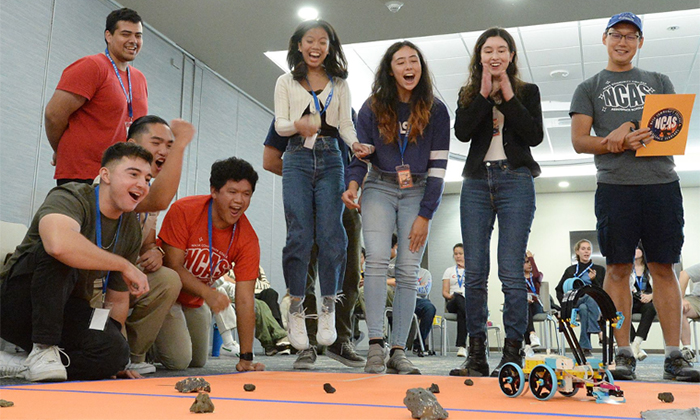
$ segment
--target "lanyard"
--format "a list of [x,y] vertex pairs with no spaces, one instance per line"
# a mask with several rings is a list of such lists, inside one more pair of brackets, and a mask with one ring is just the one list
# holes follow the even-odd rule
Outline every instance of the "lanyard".
[[404,164],[404,153],[406,149],[407,148],[409,135],[410,135],[411,128],[410,125],[404,137],[401,133],[401,125],[399,122],[399,128],[398,132],[399,140],[398,144],[401,157],[401,161],[403,166]]
[[636,276],[636,273],[635,275],[636,279],[636,283],[638,290],[639,288],[640,293],[643,293],[644,291],[644,287],[643,289],[644,284],[644,280],[643,275],[641,276]]
[[533,277],[532,273],[530,273],[529,278],[525,278],[527,283],[533,294],[537,294],[535,286],[534,287]]
[[455,275],[456,273],[458,287],[461,289],[465,278],[464,269],[461,277],[459,274],[459,269],[457,265],[455,267]]
[[[212,209],[213,199],[209,200],[208,213],[208,233],[209,247],[210,269],[209,276],[211,285],[213,283],[213,262],[212,239],[213,224],[212,215]],[[233,224],[231,239],[226,254],[227,259],[232,245],[235,234],[236,228],[236,224]]]
[[314,105],[317,112],[321,115],[325,112],[329,105],[332,99],[334,92],[334,85],[332,77],[328,76],[331,83],[331,90],[325,102],[323,110],[320,109],[320,103],[318,97],[312,87],[307,76],[306,81],[309,86],[312,95],[314,100]]
[[592,260],[591,263],[585,268],[580,272],[579,271],[579,262],[576,263],[576,268],[575,277],[579,277],[583,274],[590,270],[593,264]]
[[[96,207],[96,242],[97,246],[103,249],[102,244],[102,237],[101,216],[99,200],[99,185],[95,187]],[[122,219],[122,215],[120,215],[116,234],[114,240],[114,250],[116,250],[116,246],[118,241]],[[103,297],[106,293],[107,286],[109,278],[111,271],[108,271],[103,281],[102,289]]]
[[132,85],[130,75],[130,70],[127,64],[127,75],[129,90],[128,94],[127,92],[122,79],[119,71],[114,61],[111,57],[109,53],[108,48],[105,49],[105,54],[112,64],[127,101],[129,116],[130,120],[133,120],[132,93]]

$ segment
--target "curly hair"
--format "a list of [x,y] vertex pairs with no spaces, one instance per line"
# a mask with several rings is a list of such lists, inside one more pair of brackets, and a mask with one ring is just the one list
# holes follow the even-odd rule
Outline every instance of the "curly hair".
[[381,136],[387,144],[397,141],[397,129],[398,123],[397,108],[399,101],[398,91],[395,78],[392,74],[391,62],[395,53],[404,47],[408,47],[416,51],[419,59],[422,70],[421,78],[411,94],[411,112],[409,120],[410,132],[408,140],[415,143],[418,137],[422,135],[425,128],[428,125],[434,100],[433,86],[430,74],[422,53],[415,44],[409,41],[400,41],[390,46],[385,53],[378,67],[372,87],[370,107],[377,119],[378,128]]
[[338,35],[330,24],[323,20],[309,20],[301,23],[296,29],[289,41],[287,58],[287,62],[294,79],[298,81],[302,80],[307,76],[308,69],[301,52],[299,48],[299,44],[306,33],[310,30],[316,28],[323,28],[328,35],[329,41],[329,51],[323,63],[324,68],[329,77],[337,77],[345,80],[348,76],[347,63]]
[[505,29],[498,27],[493,27],[488,29],[480,35],[475,45],[470,63],[470,77],[467,83],[460,90],[458,104],[461,107],[466,108],[480,92],[483,69],[481,62],[481,51],[488,38],[495,37],[500,37],[506,41],[509,51],[513,53],[513,57],[506,70],[512,86],[515,96],[519,96],[524,83],[519,77],[519,73],[517,63],[518,56],[514,39]]

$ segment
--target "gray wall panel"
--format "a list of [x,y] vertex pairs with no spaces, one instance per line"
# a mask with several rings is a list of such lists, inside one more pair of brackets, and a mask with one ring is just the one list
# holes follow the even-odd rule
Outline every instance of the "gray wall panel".
[[144,28],[144,40],[143,47],[133,65],[147,76],[149,99],[149,114],[157,115],[169,121],[181,116],[183,68],[183,53],[173,46],[159,37],[150,29]]

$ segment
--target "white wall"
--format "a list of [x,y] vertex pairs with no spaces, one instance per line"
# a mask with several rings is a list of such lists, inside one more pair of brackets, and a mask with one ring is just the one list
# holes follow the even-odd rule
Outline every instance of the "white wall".
[[[564,271],[570,264],[569,231],[586,230],[596,230],[596,221],[593,204],[595,192],[579,192],[577,193],[549,193],[537,195],[537,209],[533,223],[528,247],[535,255],[535,259],[540,271],[544,273],[544,280],[550,282],[550,292],[554,295],[554,289]],[[450,194],[444,196],[440,207],[433,220],[429,242],[429,269],[433,275],[434,283],[431,299],[436,305],[439,314],[443,312],[443,300],[440,293],[442,272],[449,266],[454,264],[452,257],[452,246],[461,240],[459,213],[459,194]],[[682,257],[685,267],[700,262],[700,188],[683,188],[685,216],[685,241],[682,253]],[[490,246],[491,252],[491,259],[489,299],[490,320],[503,331],[500,309],[503,299],[497,274],[496,249],[497,245],[498,229],[496,222]],[[646,349],[663,349],[660,326],[655,322],[646,344]],[[448,345],[452,348],[456,331],[451,324]],[[593,339],[594,347],[598,340]]]

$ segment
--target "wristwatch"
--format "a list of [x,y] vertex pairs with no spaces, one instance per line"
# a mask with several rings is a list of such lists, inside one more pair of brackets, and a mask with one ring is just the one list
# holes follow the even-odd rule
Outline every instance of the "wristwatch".
[[254,357],[252,352],[247,352],[249,353],[240,353],[240,360],[251,361],[253,361],[253,357]]
[[631,120],[628,122],[632,123],[634,128],[630,128],[630,131],[634,131],[639,130],[640,127],[639,122],[638,120]]

